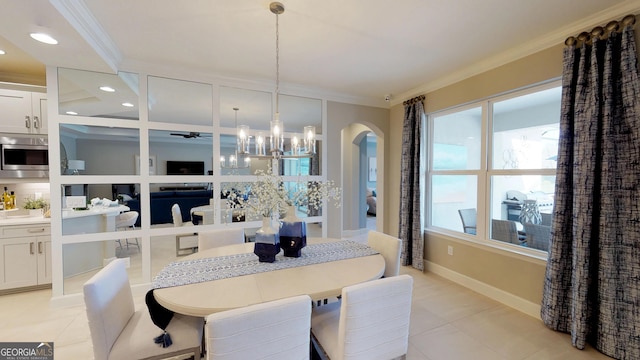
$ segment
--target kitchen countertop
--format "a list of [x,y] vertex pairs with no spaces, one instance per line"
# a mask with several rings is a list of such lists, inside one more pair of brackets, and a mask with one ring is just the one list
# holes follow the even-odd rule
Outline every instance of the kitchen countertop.
[[[17,211],[15,215],[13,215],[11,210],[5,212],[0,210],[0,226],[19,225],[42,224],[50,224],[51,219],[40,216],[30,216]],[[77,211],[71,210],[64,210],[61,218],[66,219],[98,215],[115,216],[122,212],[129,211],[128,207],[120,205],[120,206],[104,208],[96,208],[88,210]]]
[[37,217],[33,217],[26,215],[9,215],[5,217],[4,216],[0,217],[0,226],[19,225],[44,224],[50,224],[50,218],[46,218],[42,216]]
[[62,210],[62,216],[63,220],[68,219],[82,217],[98,215],[115,216],[123,212],[129,211],[129,207],[122,205],[117,206],[103,207],[96,207],[85,210]]

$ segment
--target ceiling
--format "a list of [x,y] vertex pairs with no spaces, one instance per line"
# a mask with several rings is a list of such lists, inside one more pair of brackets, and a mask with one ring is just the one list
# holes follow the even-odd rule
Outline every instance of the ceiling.
[[[356,102],[387,106],[563,42],[565,38],[630,13],[640,13],[640,0],[581,0],[578,7],[575,0],[547,0],[525,1],[503,0],[404,0],[395,2],[376,0],[282,0],[286,10],[280,17],[280,80],[284,89],[309,89],[351,98]],[[7,53],[0,56],[0,80],[12,82],[44,82],[44,64],[105,72],[149,70],[175,70],[225,79],[249,80],[275,85],[275,15],[269,11],[269,0],[194,0],[179,2],[172,0],[115,1],[111,0],[0,0],[0,48]],[[54,46],[34,42],[28,35],[33,31],[48,32],[60,42]],[[391,102],[383,101],[390,94]]]

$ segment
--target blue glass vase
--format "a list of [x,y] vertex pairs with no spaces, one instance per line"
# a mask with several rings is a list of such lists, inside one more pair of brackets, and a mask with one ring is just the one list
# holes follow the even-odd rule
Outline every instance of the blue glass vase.
[[285,216],[281,221],[281,226],[279,231],[280,239],[280,246],[284,252],[284,256],[291,257],[300,257],[302,248],[306,247],[307,240],[306,233],[306,223],[296,216],[296,210],[295,206],[289,206],[289,207]]
[[260,262],[267,262],[271,263],[275,261],[275,257],[280,251],[280,245],[278,229],[271,226],[271,217],[263,217],[263,225],[256,233],[254,248],[254,254],[258,256]]

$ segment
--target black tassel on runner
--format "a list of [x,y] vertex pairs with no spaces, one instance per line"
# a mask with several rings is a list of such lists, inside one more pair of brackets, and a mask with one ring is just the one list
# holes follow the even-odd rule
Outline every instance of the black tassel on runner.
[[174,314],[173,312],[161,306],[155,299],[153,295],[153,290],[150,290],[146,295],[145,300],[152,320],[156,326],[163,330],[163,334],[160,335],[154,338],[154,342],[161,345],[164,348],[168,347],[173,344],[170,336],[166,329]]
[[157,344],[162,344],[160,345],[164,348],[170,347],[168,346],[172,345],[172,340],[169,334],[165,331],[160,335],[154,338],[154,342]]

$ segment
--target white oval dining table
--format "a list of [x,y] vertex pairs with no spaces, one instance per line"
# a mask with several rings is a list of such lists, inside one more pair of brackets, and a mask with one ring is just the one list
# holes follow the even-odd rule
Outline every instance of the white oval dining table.
[[[384,258],[379,254],[315,264],[216,280],[154,290],[154,297],[160,305],[176,313],[187,315],[203,317],[213,313],[284,298],[307,294],[315,301],[340,296],[343,287],[380,278],[384,274],[385,266]],[[253,242],[208,249],[185,257],[184,260],[222,256],[253,252]],[[338,239],[309,237],[306,243],[311,244],[336,241],[342,241]]]

